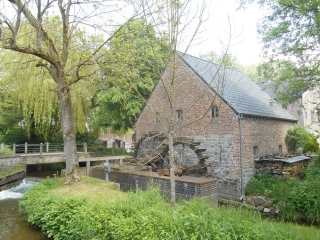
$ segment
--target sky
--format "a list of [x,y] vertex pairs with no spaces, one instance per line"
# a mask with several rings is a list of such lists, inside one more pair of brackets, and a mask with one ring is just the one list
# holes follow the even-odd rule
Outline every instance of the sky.
[[241,64],[245,65],[249,65],[263,61],[262,54],[262,44],[257,33],[257,23],[262,17],[266,13],[255,4],[248,5],[245,10],[237,10],[239,4],[234,0],[224,0],[222,1],[214,1],[214,3],[210,5],[210,10],[209,19],[204,24],[204,30],[198,35],[201,35],[199,43],[191,47],[188,51],[189,54],[197,56],[207,53],[213,50],[218,53],[225,50],[225,46],[220,46],[226,44],[230,35],[228,17],[230,21],[231,31],[232,32],[231,37],[229,50],[228,52],[236,56]]

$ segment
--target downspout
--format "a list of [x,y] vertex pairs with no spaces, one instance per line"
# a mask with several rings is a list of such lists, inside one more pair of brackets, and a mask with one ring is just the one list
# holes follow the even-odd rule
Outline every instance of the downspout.
[[240,140],[240,160],[241,176],[241,195],[240,200],[242,200],[244,196],[244,185],[243,174],[244,176],[243,171],[243,147],[242,130],[242,125],[243,115],[242,113],[238,115],[239,119],[239,124]]

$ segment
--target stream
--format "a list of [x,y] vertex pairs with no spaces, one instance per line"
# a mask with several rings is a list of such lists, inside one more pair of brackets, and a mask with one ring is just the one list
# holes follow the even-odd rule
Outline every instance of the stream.
[[6,190],[0,191],[0,240],[49,240],[49,238],[41,232],[39,228],[33,226],[24,220],[23,219],[23,214],[19,212],[19,200],[28,189],[35,184],[40,182],[47,176],[52,176],[52,173],[56,173],[56,171],[42,171],[40,172],[35,172],[27,173],[27,176],[20,185],[11,188]]

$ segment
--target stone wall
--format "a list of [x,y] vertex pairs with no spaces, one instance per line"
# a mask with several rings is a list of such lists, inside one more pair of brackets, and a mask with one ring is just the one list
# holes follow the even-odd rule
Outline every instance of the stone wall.
[[302,170],[312,161],[309,158],[308,160],[304,160],[292,163],[285,162],[277,160],[263,160],[255,161],[256,171],[257,174],[261,173],[265,173],[270,174],[279,178],[299,178],[301,175]]
[[[205,161],[209,164],[208,173],[217,178],[219,193],[224,197],[238,200],[241,195],[240,140],[240,130],[239,117],[234,111],[231,106],[226,104],[216,93],[209,89],[206,83],[188,67],[182,62],[178,62],[176,72],[175,84],[180,87],[175,89],[175,109],[173,109],[174,118],[177,120],[175,127],[175,137],[190,137],[201,142],[200,148],[206,148],[205,155],[210,157]],[[294,127],[296,123],[280,120],[245,116],[242,122],[243,156],[243,170],[244,188],[250,179],[255,173],[254,159],[259,157],[259,155],[266,154],[278,153],[281,145],[282,152],[286,152],[285,136],[288,130]],[[168,98],[165,86],[169,86],[168,77],[170,74],[167,68],[163,74],[162,81],[158,82],[155,88],[135,125],[137,140],[142,137],[150,131],[158,131],[166,136],[168,135],[168,124],[171,112]],[[191,164],[198,162],[196,156],[190,149],[178,145],[175,148],[175,157],[176,165]],[[218,115],[212,119],[211,106],[218,106]],[[177,112],[182,111],[183,115],[181,121],[178,121]],[[254,154],[254,147],[257,147],[258,151],[257,155]]]
[[[129,172],[127,171],[114,171],[113,169],[109,175],[109,180],[116,183],[120,183],[120,189],[125,191],[134,190],[138,187],[139,189],[146,190],[152,183],[160,186],[160,189],[164,195],[170,195],[170,178],[165,176],[161,176],[154,172],[140,171]],[[177,198],[185,199],[189,199],[196,196],[199,197],[216,197],[217,201],[217,180],[210,178],[178,177],[175,179],[176,183],[176,194]],[[103,168],[96,167],[91,169],[90,176],[101,179],[105,180],[105,174]]]
[[0,172],[7,171],[7,170],[12,168],[20,164],[20,158],[18,155],[17,157],[11,156],[1,156],[0,161]]

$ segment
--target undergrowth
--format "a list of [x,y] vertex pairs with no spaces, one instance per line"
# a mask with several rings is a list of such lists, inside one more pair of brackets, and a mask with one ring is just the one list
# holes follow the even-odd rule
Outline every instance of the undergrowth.
[[[27,221],[40,227],[46,234],[55,239],[155,239],[268,239],[315,239],[319,237],[318,232],[312,228],[305,228],[309,235],[301,234],[301,226],[298,230],[295,225],[284,223],[276,223],[262,219],[259,213],[240,208],[227,207],[215,208],[208,202],[201,199],[195,199],[179,202],[174,209],[159,192],[158,188],[154,186],[146,191],[131,192],[115,201],[92,201],[85,197],[75,197],[71,195],[55,195],[55,189],[60,188],[61,181],[57,179],[48,179],[42,183],[34,186],[24,195],[20,202],[20,210],[26,214]],[[94,191],[87,194],[95,194]]]
[[278,205],[280,208],[280,215],[283,220],[296,221],[319,225],[320,223],[320,156],[318,155],[314,158],[314,162],[306,167],[303,172],[303,178],[299,180],[289,179],[279,179],[267,174],[258,174],[249,181],[246,190],[246,195],[261,195],[270,196],[274,205]]

